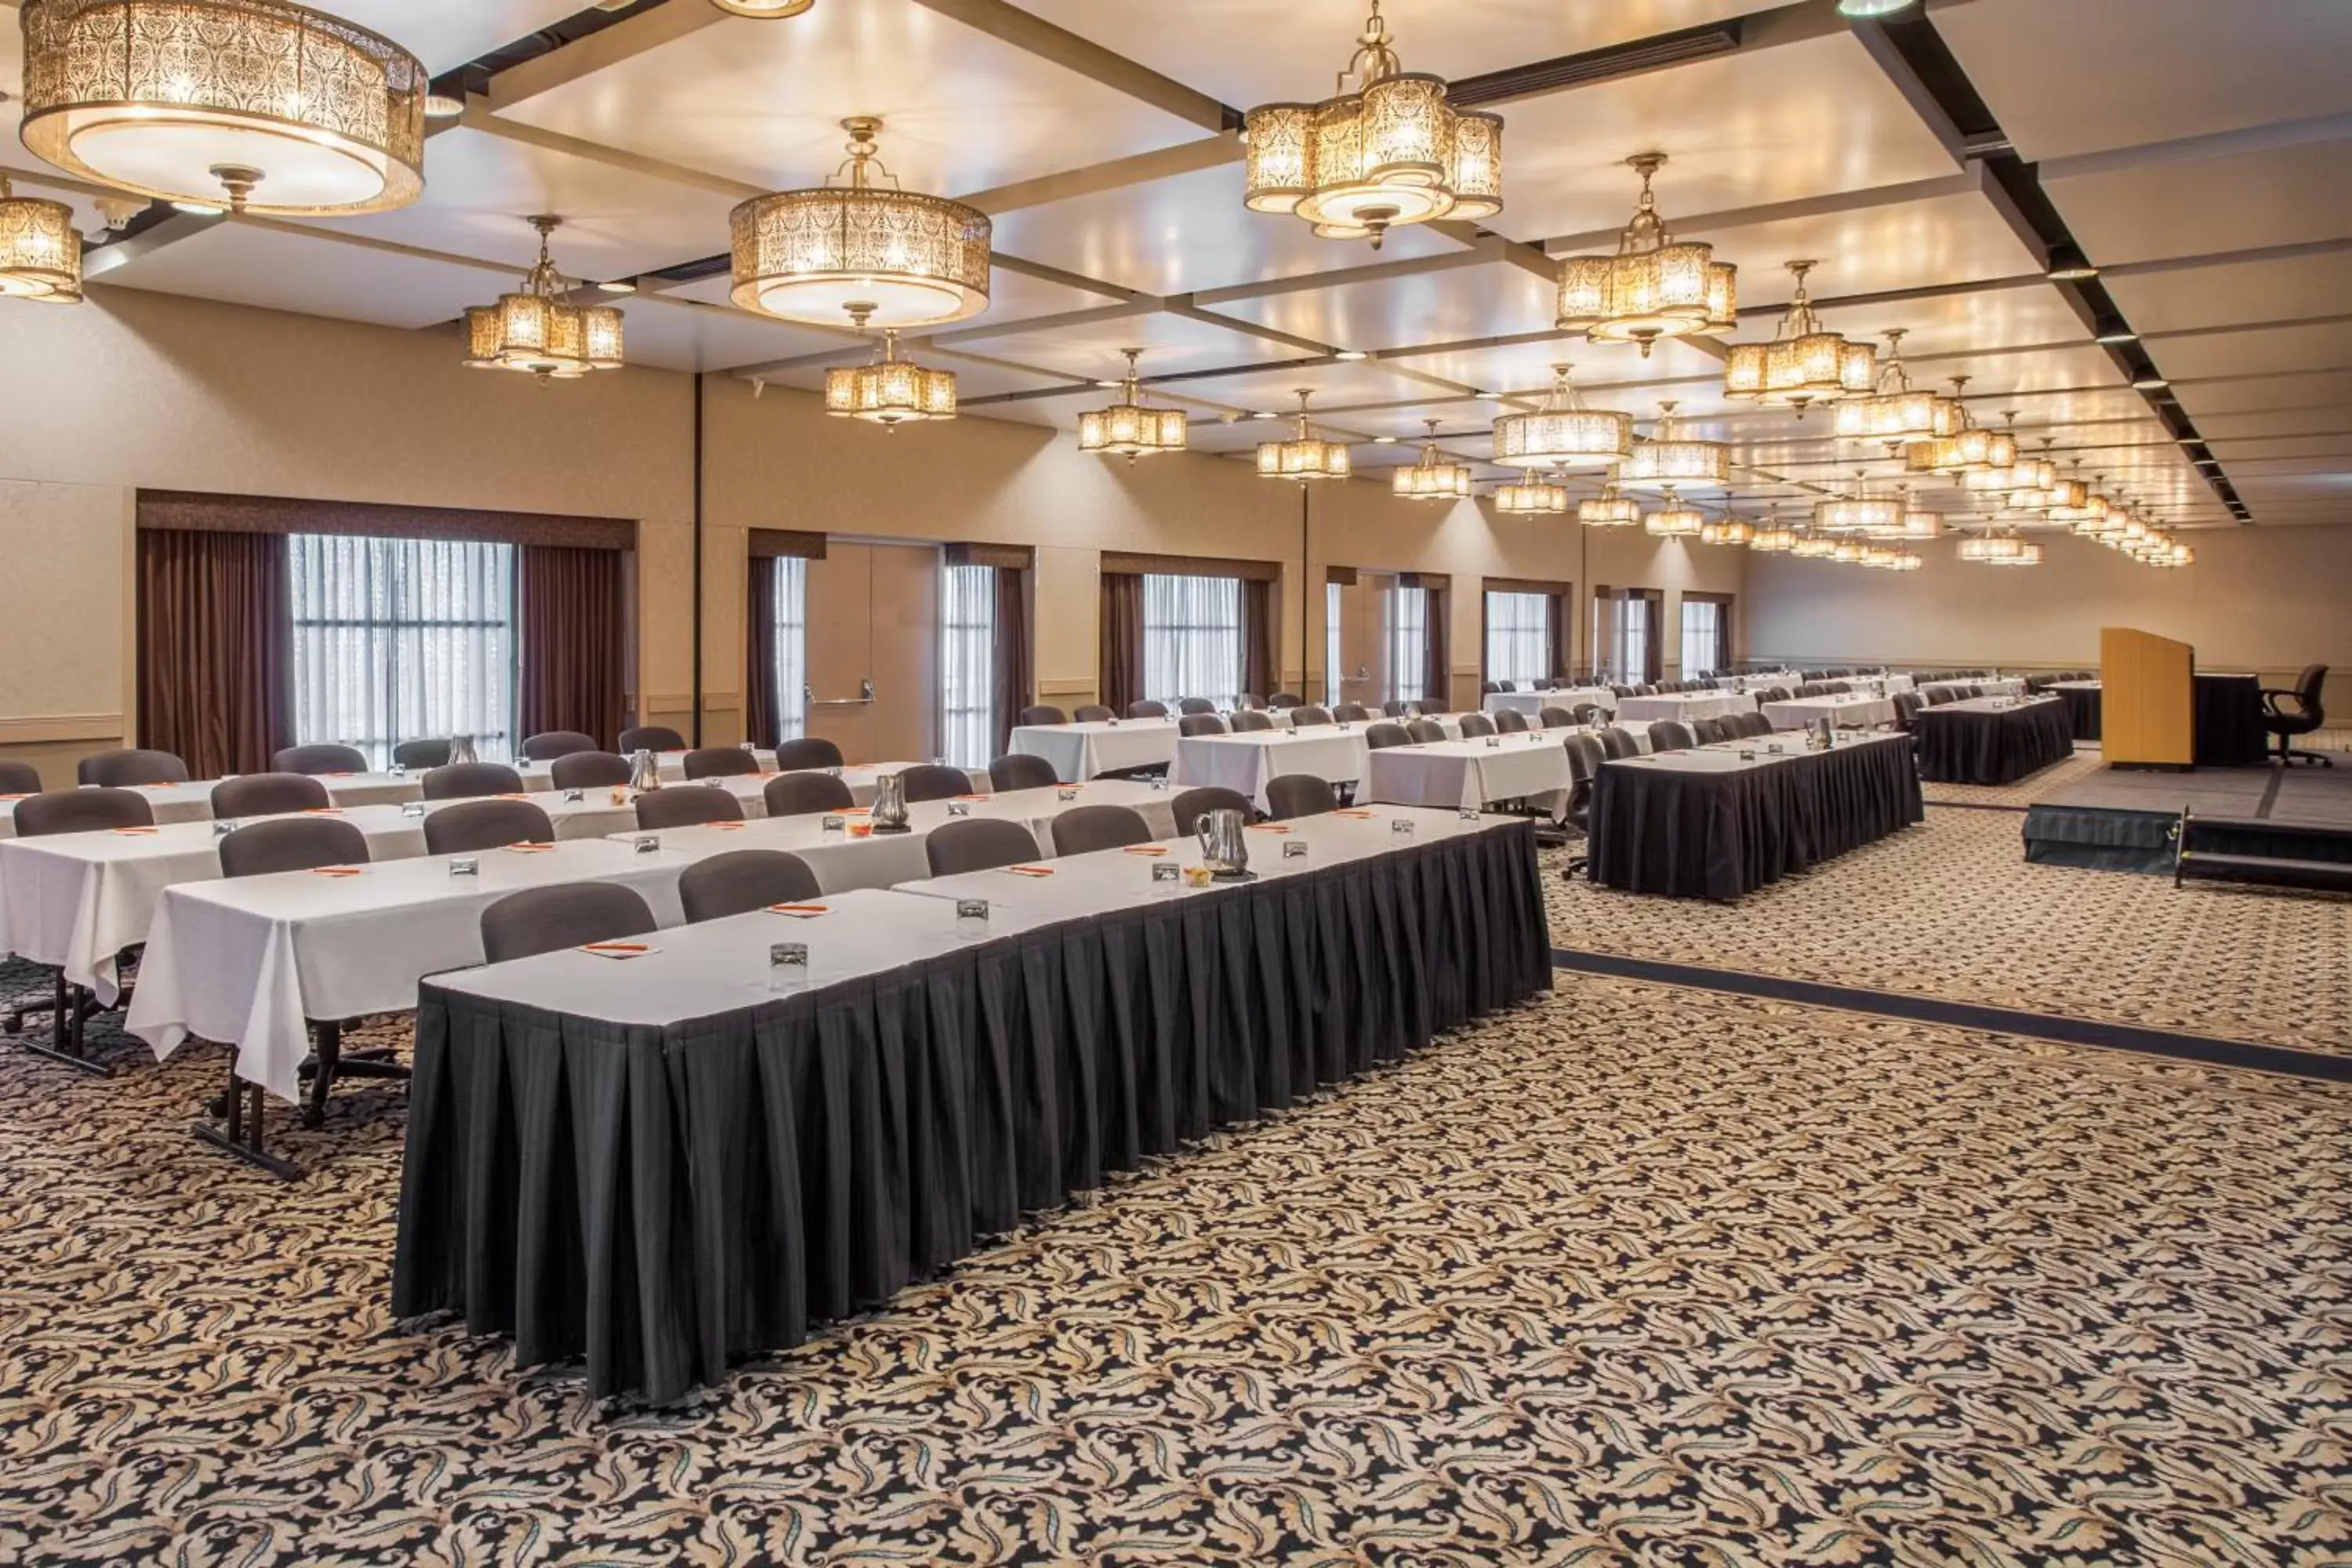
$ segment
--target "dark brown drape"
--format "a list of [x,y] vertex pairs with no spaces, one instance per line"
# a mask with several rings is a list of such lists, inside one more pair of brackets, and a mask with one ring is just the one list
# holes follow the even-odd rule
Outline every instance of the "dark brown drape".
[[776,596],[776,562],[772,557],[752,557],[748,561],[749,592],[747,660],[743,689],[743,716],[747,737],[756,745],[772,746],[777,742],[781,727],[780,693],[777,689]]
[[1011,733],[1021,711],[1034,702],[1033,646],[1029,626],[1026,572],[1000,566],[994,571],[996,652],[994,670],[994,749],[999,755],[1010,750]]
[[1124,714],[1130,704],[1143,698],[1145,621],[1142,575],[1108,573],[1102,576],[1098,684],[1098,700],[1117,713]]
[[1555,684],[1565,684],[1570,672],[1566,615],[1568,595],[1555,593],[1546,595],[1547,671],[1553,678]]
[[1241,584],[1241,624],[1243,648],[1243,690],[1262,700],[1271,694],[1278,683],[1275,641],[1276,629],[1273,613],[1273,582],[1265,580],[1244,580]]
[[1451,705],[1448,611],[1451,588],[1432,588],[1423,590],[1428,595],[1426,619],[1428,639],[1427,658],[1423,689],[1426,700],[1447,706]]
[[194,779],[269,771],[274,752],[292,742],[291,621],[286,536],[276,534],[147,530],[138,533],[138,744],[181,756]]
[[625,717],[624,554],[618,551],[527,545],[517,548],[519,641],[520,646],[520,720],[524,737],[552,731],[579,731],[606,746],[615,745]]

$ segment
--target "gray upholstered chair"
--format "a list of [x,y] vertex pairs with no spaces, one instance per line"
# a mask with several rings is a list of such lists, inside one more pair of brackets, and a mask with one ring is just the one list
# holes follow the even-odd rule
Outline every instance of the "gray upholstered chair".
[[364,833],[348,822],[331,817],[291,817],[254,823],[236,828],[219,839],[216,845],[224,877],[239,878],[337,866],[364,865],[372,858]]
[[19,838],[66,833],[95,831],[153,825],[152,806],[147,797],[131,789],[100,786],[38,793],[16,803],[16,824]]
[[1240,811],[1246,821],[1256,816],[1249,799],[1238,792],[1223,786],[1200,786],[1179,793],[1171,802],[1171,812],[1178,836],[1188,837],[1196,834],[1201,817],[1212,811],[1228,809]]
[[1059,707],[1049,705],[1034,705],[1022,709],[1017,719],[1020,726],[1049,726],[1067,724],[1070,721],[1067,714]]
[[1168,709],[1164,703],[1152,700],[1142,700],[1129,704],[1127,714],[1129,719],[1164,719],[1170,716]]
[[1234,733],[1263,731],[1269,731],[1278,728],[1269,713],[1257,710],[1244,710],[1234,714],[1233,730]]
[[1543,729],[1573,728],[1580,722],[1575,717],[1572,710],[1556,706],[1545,706],[1538,714],[1538,721]]
[[1604,717],[1602,709],[1597,704],[1588,702],[1574,705],[1569,711],[1569,717],[1574,724],[1580,726],[1592,724]]
[[452,742],[446,738],[405,741],[394,747],[393,759],[394,765],[414,772],[418,772],[448,765],[451,759]]
[[696,923],[762,910],[775,904],[803,902],[817,898],[821,891],[817,878],[803,860],[789,852],[763,849],[740,849],[711,856],[690,866],[680,875],[679,892],[687,921]]
[[1216,710],[1215,704],[1207,699],[1196,697],[1180,698],[1179,706],[1180,716],[1214,714]]
[[215,783],[210,795],[212,815],[217,819],[268,816],[329,808],[332,803],[327,788],[317,778],[299,772],[278,772],[245,775]]
[[1688,726],[1675,721],[1660,721],[1651,724],[1648,731],[1652,752],[1658,753],[1691,749],[1696,744],[1696,735]]
[[1409,713],[1412,705],[1407,700],[1391,699],[1382,702],[1382,712],[1384,716],[1393,719],[1405,718]]
[[1335,812],[1339,808],[1336,791],[1328,781],[1311,774],[1281,774],[1266,784],[1269,816],[1276,820],[1290,820]]
[[1320,705],[1306,704],[1295,708],[1289,714],[1293,728],[1330,725],[1333,721],[1332,714]]
[[1141,814],[1128,806],[1106,805],[1074,807],[1053,817],[1051,826],[1056,855],[1070,856],[1150,842],[1154,835]]
[[523,743],[523,756],[530,761],[551,761],[558,757],[578,752],[594,751],[603,749],[593,736],[578,731],[551,731],[527,737]]
[[1331,710],[1334,720],[1340,722],[1358,723],[1370,722],[1372,714],[1362,703],[1340,703]]
[[79,784],[106,787],[131,787],[148,784],[188,782],[190,775],[186,763],[173,752],[147,749],[118,749],[95,753],[81,759],[77,766]]
[[1074,717],[1078,723],[1105,722],[1114,720],[1117,716],[1114,710],[1108,706],[1100,704],[1086,704],[1076,709]]
[[1187,713],[1179,720],[1179,734],[1183,737],[1223,734],[1228,732],[1224,720],[1214,712]]
[[1444,742],[1448,737],[1443,726],[1433,720],[1416,719],[1404,725],[1411,744],[1428,744]]
[[992,790],[1002,793],[1030,789],[1053,787],[1060,782],[1053,763],[1039,755],[1013,753],[993,759],[989,765]]
[[1492,715],[1492,721],[1496,731],[1502,733],[1525,733],[1529,731],[1530,726],[1525,713],[1516,710],[1506,709]]
[[1484,738],[1496,732],[1495,722],[1484,713],[1465,713],[1460,717],[1458,723],[1461,736],[1465,740]]
[[685,827],[719,822],[742,822],[745,816],[740,798],[726,788],[707,784],[687,784],[640,794],[634,802],[638,828],[648,831]]
[[586,882],[528,889],[499,899],[481,910],[480,928],[486,961],[494,964],[593,942],[620,940],[653,933],[658,927],[645,900],[634,889],[615,883]]
[[31,764],[11,760],[0,760],[0,795],[25,795],[39,793],[43,786],[37,769]]
[[1412,743],[1412,738],[1405,726],[1384,720],[1369,725],[1364,737],[1368,748],[1377,750]]
[[940,877],[991,869],[1034,859],[1039,848],[1031,830],[1018,822],[1002,818],[972,817],[950,820],[926,836],[925,849],[931,874]]
[[899,775],[906,800],[910,804],[950,799],[972,793],[971,780],[966,770],[941,763],[924,763],[903,769]]
[[461,799],[524,793],[520,774],[513,768],[503,763],[473,763],[450,764],[426,771],[420,782],[425,800]]
[[355,748],[341,744],[315,743],[281,749],[273,755],[272,767],[275,772],[307,774],[353,773],[368,771],[365,755]]
[[1267,700],[1266,705],[1271,708],[1286,710],[1302,705],[1304,699],[1296,692],[1282,691],[1272,694]]
[[551,779],[553,789],[561,790],[606,788],[628,784],[633,775],[633,764],[629,759],[614,753],[591,752],[572,753],[551,763]]
[[805,737],[781,742],[775,750],[777,770],[782,772],[841,767],[845,765],[843,753],[837,744],[828,739],[818,737]]
[[699,747],[687,752],[682,763],[684,777],[690,781],[717,777],[743,776],[758,773],[761,765],[752,752],[737,747]]
[[1609,760],[1622,760],[1641,754],[1641,747],[1635,737],[1627,730],[1612,726],[1602,731],[1597,735]]
[[777,818],[848,811],[854,804],[854,795],[847,784],[839,778],[821,772],[793,772],[780,774],[767,783],[762,793],[767,816]]
[[553,843],[555,831],[545,811],[533,803],[518,800],[478,799],[467,801],[427,815],[423,824],[428,855],[472,854],[520,843]]
[[623,730],[619,737],[618,751],[622,755],[640,750],[657,752],[679,752],[687,749],[687,742],[677,730],[665,726],[639,726]]

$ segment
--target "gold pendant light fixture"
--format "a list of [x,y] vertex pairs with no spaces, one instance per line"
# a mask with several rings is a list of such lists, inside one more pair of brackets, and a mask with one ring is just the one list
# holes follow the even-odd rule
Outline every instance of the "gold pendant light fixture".
[[1913,474],[1930,473],[1962,479],[1971,472],[2011,468],[2019,456],[2013,436],[1973,425],[1963,403],[1968,375],[1953,376],[1953,403],[1960,405],[1959,425],[1951,435],[1909,447],[1906,453],[1906,466]]
[[1554,365],[1555,384],[1544,405],[1536,412],[1499,417],[1493,427],[1494,461],[1506,466],[1570,468],[1613,468],[1624,460],[1632,449],[1633,421],[1630,415],[1613,411],[1586,409],[1572,382],[1572,364]]
[[1826,534],[1897,537],[1903,534],[1906,503],[1898,499],[1870,495],[1866,471],[1857,469],[1854,489],[1849,494],[1819,503],[1815,508],[1814,528]]
[[[2112,507],[2107,498],[2082,483],[2078,478],[2073,481],[2074,489],[2080,492],[2079,497],[2070,497],[2048,509],[2044,515],[2051,525],[2065,527],[2079,534],[2096,536],[2105,531],[2112,517],[2120,527],[2121,514],[2119,510]],[[2104,485],[2104,475],[2098,482]]]
[[826,414],[881,425],[892,432],[899,425],[956,418],[959,401],[954,374],[924,366],[898,357],[897,331],[886,329],[878,356],[866,366],[831,368],[826,374],[824,394]]
[[1438,418],[1426,419],[1429,438],[1417,463],[1394,470],[1391,491],[1398,498],[1418,500],[1452,501],[1466,499],[1472,494],[1472,473],[1468,466],[1444,459],[1437,444]]
[[1644,531],[1654,537],[1700,537],[1708,522],[1703,513],[1683,502],[1670,487],[1663,492],[1660,506],[1643,515]]
[[197,206],[284,216],[336,216],[387,210],[412,203],[420,195],[428,75],[415,56],[379,34],[286,0],[26,0],[21,15],[24,51],[22,141],[32,153],[69,174],[163,200]]
[[1901,523],[1899,537],[1908,542],[1937,539],[1944,533],[1944,524],[1942,515],[1919,504],[1905,487],[1901,489]]
[[1958,560],[1971,563],[2003,566],[2028,566],[2041,564],[2041,546],[2027,542],[2011,531],[1973,535],[1962,540],[1958,548]]
[[73,226],[73,214],[68,205],[52,200],[16,195],[5,174],[0,172],[0,297],[60,303],[79,303],[82,299],[82,259],[80,237]]
[[1805,281],[1815,262],[1802,259],[1787,264],[1796,279],[1796,292],[1770,342],[1732,345],[1726,364],[1726,395],[1794,408],[1800,416],[1814,402],[1832,402],[1873,392],[1876,376],[1875,352],[1870,344],[1848,340],[1823,328],[1811,304]]
[[1141,349],[1130,348],[1121,351],[1129,364],[1118,402],[1106,408],[1080,413],[1079,446],[1082,452],[1123,456],[1132,462],[1139,457],[1187,450],[1189,440],[1189,418],[1183,411],[1146,406],[1137,369]]
[[2008,495],[2038,489],[2042,474],[2038,460],[2024,455],[2014,435],[2015,409],[2004,414],[2005,425],[1996,438],[2006,443],[2012,458],[2009,463],[1966,470],[1960,477],[1962,489],[1973,494],[2000,496],[2005,499]]
[[1638,154],[1625,162],[1642,176],[1638,210],[1622,233],[1616,256],[1571,258],[1564,264],[1559,280],[1557,327],[1563,331],[1580,331],[1594,342],[1635,342],[1645,359],[1660,338],[1726,335],[1737,327],[1737,267],[1714,261],[1711,245],[1676,241],[1658,214],[1652,186],[1654,174],[1667,162],[1664,153]]
[[1497,511],[1512,515],[1565,514],[1569,509],[1570,498],[1568,490],[1560,485],[1538,479],[1532,470],[1528,470],[1520,482],[1502,485],[1496,490],[1494,500]]
[[1749,548],[1761,552],[1786,553],[1793,552],[1799,536],[1780,521],[1776,503],[1768,507],[1765,520],[1755,531],[1753,536],[1748,542]]
[[1826,536],[1805,531],[1797,531],[1790,552],[1796,557],[1805,559],[1832,559],[1839,547],[1839,542]]
[[1661,416],[1649,439],[1636,443],[1618,473],[1618,483],[1628,489],[1654,489],[1671,487],[1683,490],[1726,489],[1729,480],[1730,447],[1726,443],[1679,437],[1674,430],[1674,414],[1678,402],[1669,400],[1660,403]]
[[1754,526],[1736,514],[1727,514],[1724,518],[1708,521],[1702,526],[1700,542],[1712,545],[1746,546],[1752,544],[1756,532]]
[[465,363],[471,367],[530,373],[544,380],[574,380],[593,371],[620,368],[624,362],[623,311],[608,306],[576,307],[566,299],[574,288],[552,265],[549,239],[562,220],[550,214],[529,220],[540,235],[540,257],[524,277],[521,289],[502,295],[495,305],[467,309],[464,317],[467,348]]
[[1304,483],[1317,480],[1349,479],[1352,472],[1351,452],[1346,443],[1318,438],[1313,435],[1308,409],[1311,390],[1300,388],[1297,393],[1299,403],[1295,437],[1290,439],[1262,443],[1255,447],[1259,476]]
[[1871,393],[1840,401],[1834,411],[1835,433],[1839,437],[1898,441],[1907,445],[1950,435],[1958,427],[1959,407],[1936,392],[1912,388],[1900,358],[1900,342],[1907,330],[1897,328],[1884,331],[1888,346]]
[[957,321],[982,311],[989,305],[992,226],[988,216],[963,203],[902,190],[880,161],[875,142],[883,121],[868,116],[842,121],[850,136],[846,159],[824,185],[761,195],[740,204],[730,213],[731,299],[740,308],[782,320],[824,325],[897,329]]
[[713,6],[729,15],[761,20],[780,20],[799,16],[810,11],[815,0],[711,0]]
[[1318,103],[1278,102],[1252,109],[1245,118],[1246,169],[1245,205],[1255,212],[1297,216],[1327,239],[1370,239],[1375,250],[1393,227],[1443,219],[1481,220],[1501,212],[1502,119],[1493,114],[1459,110],[1447,101],[1448,84],[1435,76],[1405,72],[1381,15],[1379,0],[1375,0],[1348,68],[1339,74],[1334,97]]
[[1621,493],[1613,483],[1605,485],[1598,497],[1584,499],[1577,503],[1578,522],[1582,526],[1599,528],[1627,528],[1640,526],[1643,513],[1637,501]]

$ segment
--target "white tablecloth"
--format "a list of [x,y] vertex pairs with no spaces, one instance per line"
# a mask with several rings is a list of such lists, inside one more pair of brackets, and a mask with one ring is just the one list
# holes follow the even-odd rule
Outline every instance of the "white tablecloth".
[[1273,778],[1288,774],[1310,774],[1338,784],[1360,779],[1368,751],[1361,725],[1344,730],[1337,726],[1180,739],[1170,777],[1178,787],[1216,785],[1234,789],[1266,808],[1265,786]]
[[1178,721],[1148,719],[1016,727],[1011,733],[1011,752],[1039,756],[1050,762],[1063,783],[1077,783],[1108,772],[1168,765],[1173,757],[1179,734]]
[[521,889],[584,880],[617,881],[638,890],[664,927],[681,921],[676,882],[688,858],[665,850],[642,855],[626,843],[594,838],[560,842],[551,851],[485,851],[475,876],[451,876],[451,858],[402,859],[372,866],[357,878],[301,873],[177,885],[165,890],[152,923],[127,1026],[164,1058],[188,1035],[237,1046],[237,1075],[290,1101],[298,1099],[299,1067],[310,1049],[307,1022],[414,1008],[420,977],[482,963],[479,912],[497,899]]
[[[318,775],[333,805],[344,807],[404,803],[421,798],[421,787],[415,775],[382,773]],[[211,793],[216,781],[196,781],[181,784],[133,786],[149,799],[157,824],[208,820],[212,817]],[[15,837],[14,802],[24,796],[0,796],[0,838]]]
[[1544,708],[1552,707],[1570,711],[1580,704],[1593,704],[1606,712],[1614,712],[1619,701],[1609,687],[1590,686],[1537,691],[1518,691],[1486,694],[1482,705],[1488,714],[1512,710],[1525,714],[1531,720],[1538,718]]
[[1538,804],[1556,820],[1564,815],[1574,782],[1560,732],[1497,736],[1498,745],[1477,740],[1388,748],[1370,752],[1359,797],[1364,801],[1433,807],[1475,808],[1489,803],[1525,799]]
[[1801,676],[1795,672],[1783,671],[1748,674],[1717,678],[1714,684],[1722,689],[1750,694],[1774,687],[1793,688],[1801,682]]
[[1841,728],[1867,728],[1874,725],[1894,723],[1898,714],[1891,699],[1854,693],[1842,696],[1794,700],[1763,704],[1762,710],[1776,730],[1801,730],[1825,717]]
[[1754,711],[1757,701],[1750,694],[1711,691],[1663,694],[1620,700],[1615,715],[1619,722],[1675,721],[1687,723],[1696,720]]

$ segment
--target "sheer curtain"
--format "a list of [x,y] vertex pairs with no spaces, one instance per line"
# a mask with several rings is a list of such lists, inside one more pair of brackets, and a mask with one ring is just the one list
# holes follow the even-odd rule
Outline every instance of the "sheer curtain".
[[1146,695],[1171,702],[1187,695],[1231,704],[1244,688],[1241,582],[1234,578],[1146,574],[1144,578],[1144,683]]
[[514,547],[509,544],[427,539],[295,534],[287,542],[293,635],[294,740],[298,743],[341,743],[358,747],[376,768],[388,765],[394,744],[406,740],[471,734],[485,760],[512,754],[517,702]]
[[993,757],[996,700],[996,569],[985,566],[954,565],[942,567],[940,647],[940,752],[950,763],[969,768],[984,765]]
[[794,555],[772,558],[774,617],[773,627],[779,741],[801,738],[806,734],[806,561]]
[[1548,595],[1490,591],[1485,595],[1486,627],[1486,679],[1513,682],[1519,689],[1540,689],[1549,674],[1550,605]]
[[1720,671],[1729,664],[1724,636],[1724,606],[1715,602],[1685,597],[1682,606],[1682,636],[1681,671],[1685,678],[1701,671]]
[[1325,705],[1335,706],[1345,700],[1342,686],[1346,675],[1342,666],[1342,642],[1343,586],[1337,583],[1328,583],[1326,591],[1326,682]]
[[1618,605],[1618,646],[1616,661],[1622,683],[1644,684],[1649,682],[1651,626],[1650,601],[1641,595],[1630,595]]
[[1422,588],[1399,585],[1390,589],[1388,619],[1390,700],[1417,701],[1424,698],[1429,658],[1428,593]]

